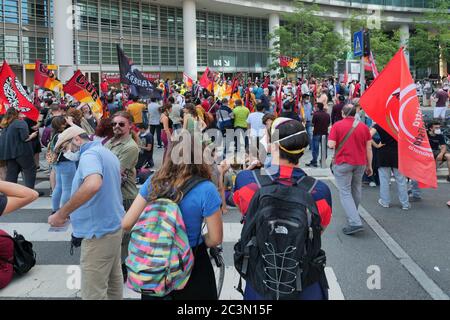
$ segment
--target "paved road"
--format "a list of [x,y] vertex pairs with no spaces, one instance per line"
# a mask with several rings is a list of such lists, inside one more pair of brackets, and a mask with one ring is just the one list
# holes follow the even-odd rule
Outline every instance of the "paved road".
[[[364,187],[361,213],[370,224],[365,223],[366,229],[364,233],[351,237],[343,235],[341,231],[346,221],[332,177],[326,177],[328,171],[318,169],[308,171],[317,176],[330,186],[333,196],[333,220],[323,236],[323,246],[327,253],[327,275],[330,285],[330,299],[433,299],[447,298],[450,293],[450,260],[448,256],[450,245],[448,234],[450,227],[450,210],[445,206],[450,190],[450,183],[440,183],[438,191],[430,190],[425,191],[423,202],[415,204],[409,212],[401,211],[398,201],[394,199],[392,208],[384,209],[377,205],[378,192],[377,188]],[[0,228],[9,231],[16,230],[33,242],[37,255],[37,265],[25,276],[16,279],[6,288],[0,291],[0,298],[41,298],[46,299],[79,297],[79,291],[71,280],[79,261],[79,250],[76,250],[74,256],[70,256],[70,230],[62,233],[48,233],[47,217],[51,213],[48,182],[41,179],[36,188],[46,191],[46,195],[24,209],[5,217],[0,218]],[[241,299],[240,295],[234,288],[238,282],[238,277],[233,267],[233,246],[240,234],[240,214],[235,209],[224,217],[224,254],[226,269],[224,288],[220,299]],[[139,297],[129,290],[125,290],[124,296],[129,299],[134,299]],[[302,163],[310,159],[307,154]]]

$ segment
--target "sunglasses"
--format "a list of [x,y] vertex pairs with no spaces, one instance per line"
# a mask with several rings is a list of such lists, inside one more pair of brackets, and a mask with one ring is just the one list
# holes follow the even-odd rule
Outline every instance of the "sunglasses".
[[112,122],[112,126],[114,127],[118,125],[122,128],[127,124],[124,122]]

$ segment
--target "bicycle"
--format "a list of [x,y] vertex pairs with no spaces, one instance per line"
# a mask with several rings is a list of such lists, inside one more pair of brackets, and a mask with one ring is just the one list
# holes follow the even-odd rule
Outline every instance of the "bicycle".
[[218,299],[220,299],[221,292],[222,292],[225,274],[225,265],[222,254],[224,249],[220,246],[216,246],[218,247],[209,248],[209,255],[211,260],[214,260],[214,263],[212,263],[214,271],[216,281],[217,295]]

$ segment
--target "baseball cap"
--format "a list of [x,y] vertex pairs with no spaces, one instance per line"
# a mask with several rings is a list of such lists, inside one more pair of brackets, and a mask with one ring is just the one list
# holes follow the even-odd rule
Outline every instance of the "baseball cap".
[[75,125],[73,125],[62,132],[59,136],[57,142],[55,146],[55,150],[58,150],[64,142],[66,142],[77,136],[87,132],[85,130]]

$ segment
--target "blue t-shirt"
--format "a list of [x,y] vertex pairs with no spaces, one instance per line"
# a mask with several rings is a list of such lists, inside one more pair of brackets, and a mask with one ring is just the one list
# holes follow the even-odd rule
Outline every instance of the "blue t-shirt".
[[[214,184],[209,181],[204,181],[195,186],[182,200],[179,204],[186,228],[187,234],[189,239],[189,243],[192,248],[204,242],[202,236],[199,240],[203,219],[210,216],[211,216],[221,208],[221,198]],[[139,193],[144,199],[148,199],[149,193],[149,184],[151,187],[151,178],[150,176],[141,187]]]
[[124,210],[121,189],[120,163],[117,157],[109,150],[104,147],[99,140],[87,143],[81,147],[81,155],[78,167],[73,180],[72,187],[72,195],[78,191],[85,178],[93,174],[98,174],[102,176],[102,185],[99,191],[86,203],[76,210],[71,215],[71,221],[73,228],[73,233],[75,237],[90,239],[94,237],[100,238],[107,234],[117,232],[121,227],[121,222],[124,215]]

